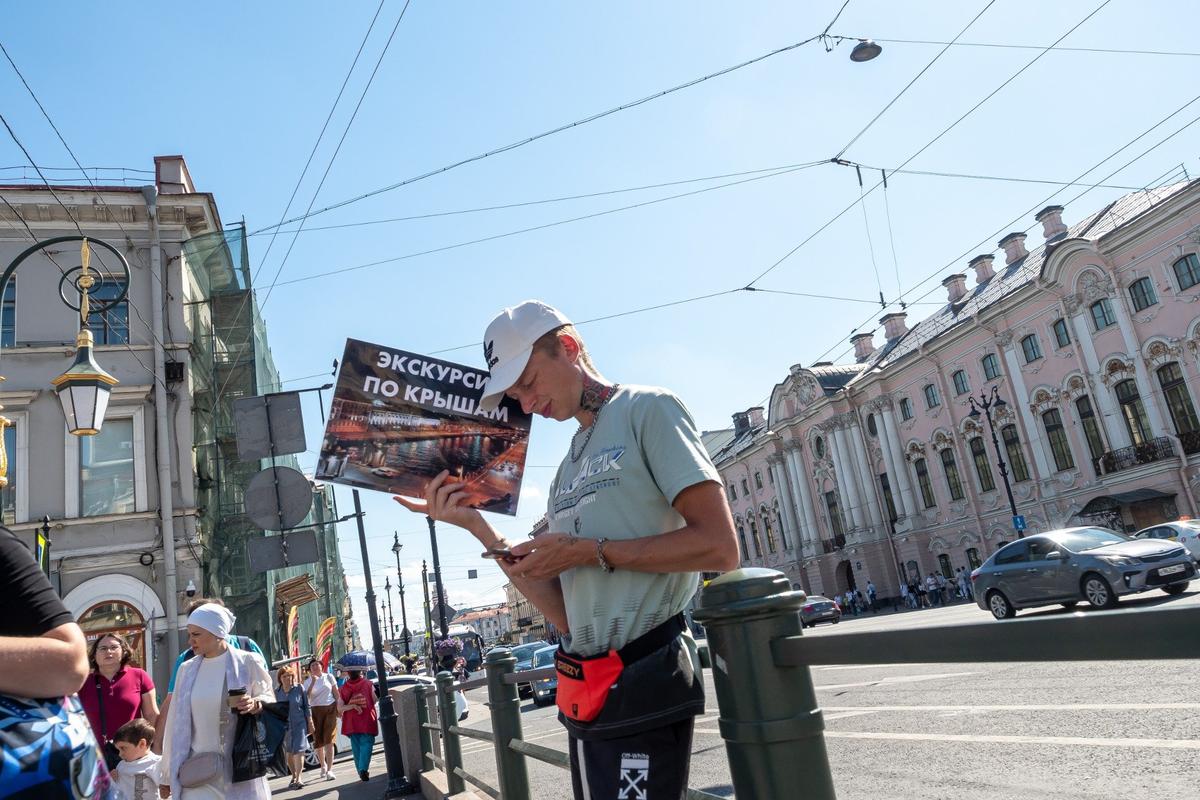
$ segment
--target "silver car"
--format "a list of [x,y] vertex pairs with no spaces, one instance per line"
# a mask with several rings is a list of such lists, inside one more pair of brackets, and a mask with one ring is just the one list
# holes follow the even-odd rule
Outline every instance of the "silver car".
[[1012,618],[1018,609],[1058,603],[1070,608],[1083,599],[1095,608],[1109,608],[1115,605],[1119,596],[1160,588],[1169,594],[1181,594],[1196,574],[1196,563],[1184,548],[1168,540],[1136,540],[1104,528],[1079,526],[1026,537],[1007,545],[995,553],[971,574],[977,604],[992,613],[996,619]]

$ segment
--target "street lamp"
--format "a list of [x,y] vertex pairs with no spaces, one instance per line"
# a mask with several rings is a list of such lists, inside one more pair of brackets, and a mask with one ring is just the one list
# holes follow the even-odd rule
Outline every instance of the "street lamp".
[[387,596],[388,618],[389,634],[387,638],[390,642],[395,639],[394,617],[392,612],[391,593],[392,587],[390,583],[390,575],[385,578],[385,589]]
[[852,61],[860,63],[872,60],[881,54],[882,50],[881,46],[872,40],[868,39],[860,39],[851,51],[850,58]]
[[[91,312],[103,313],[124,300],[129,287],[130,271],[126,259],[117,249],[101,240],[90,240],[82,234],[46,239],[36,243],[19,254],[0,276],[0,296],[2,296],[17,267],[32,255],[53,245],[68,242],[81,242],[81,266],[64,272],[59,283],[60,296],[66,306],[80,313],[80,329],[76,338],[77,350],[75,361],[68,370],[51,381],[58,395],[69,432],[77,436],[88,436],[100,433],[112,386],[118,384],[118,380],[97,365],[92,355],[93,339],[87,324]],[[93,244],[110,252],[117,260],[124,274],[124,284],[113,299],[98,302],[93,310],[89,293],[97,281],[90,268],[91,248]],[[8,456],[3,443],[2,431],[13,423],[7,418],[0,415],[0,489],[7,486]],[[77,307],[67,297],[64,285],[70,281],[80,294],[80,303]],[[73,280],[70,276],[77,271],[80,275]]]
[[402,615],[402,635],[404,643],[404,650],[405,656],[410,656],[410,635],[407,622],[404,595],[404,586],[401,568],[400,567],[400,552],[403,546],[399,541],[398,536],[398,532],[394,530],[394,542],[392,547],[392,551],[395,555],[398,578],[398,585]]
[[1008,405],[998,394],[998,387],[993,384],[990,395],[982,392],[977,402],[975,397],[968,397],[971,409],[968,416],[977,422],[981,414],[986,418],[992,441],[997,457],[997,465],[1000,471],[1010,507],[1014,529],[1018,538],[1024,538],[1024,519],[1018,514],[1008,475],[1008,469],[996,433],[991,413],[993,408],[999,411]]

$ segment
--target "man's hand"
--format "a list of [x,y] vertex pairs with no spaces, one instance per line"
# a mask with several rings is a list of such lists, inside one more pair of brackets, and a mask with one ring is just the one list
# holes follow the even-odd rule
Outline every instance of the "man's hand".
[[578,566],[598,564],[595,540],[581,538],[565,534],[544,534],[533,539],[523,542],[512,547],[512,556],[518,561],[506,566],[505,571],[513,577],[540,580],[553,578],[565,571]]
[[448,483],[449,474],[448,470],[444,470],[427,484],[423,502],[410,500],[399,496],[393,496],[394,500],[411,511],[429,516],[436,521],[442,521],[474,532],[486,523],[478,510],[460,505],[466,494],[460,491],[466,483]]
[[261,712],[262,708],[262,704],[254,698],[247,696],[242,696],[238,701],[236,707],[237,712],[243,714],[257,714]]

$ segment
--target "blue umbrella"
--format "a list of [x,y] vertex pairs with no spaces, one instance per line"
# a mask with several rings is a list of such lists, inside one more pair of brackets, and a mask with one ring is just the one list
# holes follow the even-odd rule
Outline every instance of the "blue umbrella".
[[[375,669],[377,665],[375,653],[371,651],[359,650],[348,652],[337,660],[336,665],[349,669]],[[401,662],[388,652],[384,652],[384,663],[388,670],[399,667]]]

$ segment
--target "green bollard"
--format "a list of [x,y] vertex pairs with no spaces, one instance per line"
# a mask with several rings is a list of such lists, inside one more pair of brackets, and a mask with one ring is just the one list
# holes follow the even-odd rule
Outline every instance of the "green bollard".
[[823,734],[824,725],[809,667],[777,667],[773,660],[771,640],[803,632],[798,610],[807,598],[803,592],[790,590],[789,580],[778,571],[756,567],[732,571],[710,582],[703,591],[694,618],[705,625],[713,666],[712,671],[720,712],[719,727],[726,746],[736,796],[748,798],[802,798],[806,800],[836,800]]
[[436,682],[439,699],[439,713],[443,742],[443,752],[444,766],[449,794],[453,795],[465,791],[465,780],[454,771],[462,766],[461,743],[459,736],[449,731],[450,727],[457,725],[457,715],[453,689],[454,677],[449,671],[441,671],[436,676]]
[[[421,771],[432,771],[435,765],[428,754],[432,753],[432,733],[426,726],[429,722],[429,712],[427,704],[427,692],[425,685],[418,683],[414,690],[417,704],[417,714],[419,730],[418,734],[421,751]],[[428,694],[433,694],[431,689]]]
[[523,735],[518,685],[506,683],[503,678],[515,671],[516,660],[509,649],[493,649],[485,658],[485,667],[487,675],[488,705],[490,712],[500,793],[503,800],[530,800],[530,787],[525,756],[509,747],[511,740],[521,740]]

